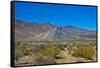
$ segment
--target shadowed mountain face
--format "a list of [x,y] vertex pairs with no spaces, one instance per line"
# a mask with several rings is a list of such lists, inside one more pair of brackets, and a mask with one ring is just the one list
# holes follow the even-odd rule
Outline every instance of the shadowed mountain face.
[[61,27],[54,26],[48,23],[41,24],[33,23],[35,24],[31,23],[28,23],[16,20],[15,23],[15,40],[18,41],[48,41],[46,40],[51,41],[59,41],[74,40],[96,40],[96,31],[93,31],[84,29],[71,26]]

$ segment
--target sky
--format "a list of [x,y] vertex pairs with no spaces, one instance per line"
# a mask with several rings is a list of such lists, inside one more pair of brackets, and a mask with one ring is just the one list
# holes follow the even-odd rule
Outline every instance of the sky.
[[48,23],[52,24],[56,26],[73,26],[86,29],[91,30],[96,30],[96,7],[94,6],[86,6],[70,5],[66,5],[50,4],[36,3],[20,2],[15,2],[15,19],[18,20],[24,21],[28,23],[40,23],[40,24],[44,23]]

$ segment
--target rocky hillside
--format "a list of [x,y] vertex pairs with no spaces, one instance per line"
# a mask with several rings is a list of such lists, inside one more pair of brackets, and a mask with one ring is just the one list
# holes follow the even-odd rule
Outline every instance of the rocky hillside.
[[87,40],[95,40],[96,38],[96,31],[87,30],[85,29],[79,28],[72,26],[66,26],[62,27],[54,26],[51,24],[47,23],[41,24],[36,23],[32,24],[34,23],[29,23],[17,20],[15,22],[15,40],[18,41],[48,41],[46,40],[51,41],[58,41],[73,40],[84,40],[82,39]]

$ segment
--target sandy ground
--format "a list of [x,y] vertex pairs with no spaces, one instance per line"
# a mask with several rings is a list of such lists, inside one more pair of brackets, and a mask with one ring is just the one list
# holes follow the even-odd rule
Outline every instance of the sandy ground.
[[95,61],[97,59],[93,60],[86,60],[85,58],[77,57],[79,58],[74,57],[70,54],[69,53],[69,52],[66,47],[64,50],[60,52],[59,56],[63,57],[61,59],[57,59],[56,62],[59,63],[66,63],[79,62],[84,62]]

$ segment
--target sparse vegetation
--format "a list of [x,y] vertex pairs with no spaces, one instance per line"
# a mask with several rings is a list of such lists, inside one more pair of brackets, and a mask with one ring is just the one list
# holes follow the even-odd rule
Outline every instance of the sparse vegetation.
[[44,45],[45,48],[40,49],[35,52],[36,55],[41,55],[41,54],[45,56],[55,57],[55,56],[59,54],[60,50],[59,48],[50,44],[46,44],[48,45]]
[[36,61],[36,65],[40,65],[47,64],[55,64],[56,62],[54,57],[44,56],[38,56],[36,59],[37,63]]
[[88,59],[92,59],[95,54],[95,49],[94,51],[93,47],[87,46],[83,46],[81,47],[80,47],[76,49],[74,49],[74,54],[73,55],[77,57],[82,57]]
[[[15,55],[15,61],[18,61],[16,62],[17,66],[18,64],[21,65],[21,62],[25,60],[23,58],[27,57],[27,56],[32,58],[32,61],[30,58],[27,62],[26,60],[24,66],[25,64],[29,64],[32,63],[30,64],[35,65],[50,64],[54,64],[59,62],[55,61],[61,59],[66,60],[66,62],[63,63],[67,63],[67,58],[68,60],[68,61],[73,62],[73,61],[75,62],[79,62],[76,60],[74,60],[75,58],[81,61],[82,60],[83,62],[83,60],[85,61],[90,60],[94,61],[93,57],[96,55],[96,48],[95,50],[96,46],[95,46],[96,44],[92,42],[88,43],[90,42],[87,42],[85,43],[81,41],[67,41],[64,43],[65,42],[54,43],[56,42],[44,41],[34,41],[30,42],[26,42],[28,43],[24,42],[16,42]],[[58,58],[60,59],[55,58],[59,55],[61,56],[59,57],[63,56],[62,57],[64,56],[66,58]],[[63,50],[63,54],[69,53],[67,55],[60,55]],[[80,57],[81,59],[78,58]],[[72,58],[71,60],[69,59]],[[22,59],[24,60],[21,60]],[[30,61],[32,62],[29,62]],[[19,63],[20,61],[20,64]]]

